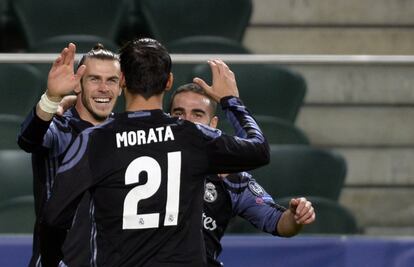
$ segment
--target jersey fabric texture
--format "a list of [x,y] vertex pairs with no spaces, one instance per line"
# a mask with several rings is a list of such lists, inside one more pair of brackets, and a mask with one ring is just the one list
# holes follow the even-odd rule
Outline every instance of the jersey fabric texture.
[[276,204],[273,199],[252,177],[249,173],[243,172],[228,175],[226,178],[222,178],[217,175],[207,175],[204,197],[203,225],[204,237],[207,254],[208,266],[223,266],[217,258],[220,254],[222,249],[220,242],[229,223],[234,216],[240,216],[247,220],[255,227],[260,230],[277,236],[276,226],[282,214],[287,209]]
[[51,195],[51,189],[54,183],[57,170],[69,146],[81,131],[93,125],[86,121],[81,120],[75,108],[70,108],[62,117],[56,116],[49,122],[44,121],[37,116],[34,107],[21,126],[21,130],[18,136],[18,143],[21,149],[32,154],[33,183],[36,219],[33,236],[33,248],[32,255],[29,266],[42,266],[40,260],[41,249],[42,251],[42,261],[46,263],[55,263],[62,257],[60,247],[66,235],[66,231],[48,227],[40,227],[39,219],[45,204]]
[[246,139],[223,135],[217,130],[168,116],[160,110],[150,110],[117,114],[102,125],[85,130],[74,142],[59,169],[53,193],[47,207],[44,217],[45,224],[69,227],[75,212],[77,204],[85,191],[89,191],[93,202],[96,243],[93,262],[97,266],[206,266],[205,250],[201,227],[204,187],[204,174],[211,173],[234,172],[258,167],[267,163],[269,159],[269,147],[256,123],[239,99],[234,97],[222,98],[222,106],[230,110],[246,132]]

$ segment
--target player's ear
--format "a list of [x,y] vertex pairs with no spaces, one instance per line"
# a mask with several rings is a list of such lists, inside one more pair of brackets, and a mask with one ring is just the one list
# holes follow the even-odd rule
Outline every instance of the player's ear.
[[209,126],[213,128],[217,128],[218,120],[219,120],[217,116],[214,116],[210,121]]
[[78,82],[74,89],[74,93],[77,95],[81,93],[81,88],[82,88],[81,84],[83,79],[81,78],[79,82],[79,84]]
[[118,97],[119,96],[122,94],[123,89],[125,86],[125,75],[124,77],[123,73],[121,73],[120,82],[119,87],[120,85]]
[[167,82],[165,91],[169,91],[172,87],[174,78],[173,75],[173,74],[174,73],[170,72]]

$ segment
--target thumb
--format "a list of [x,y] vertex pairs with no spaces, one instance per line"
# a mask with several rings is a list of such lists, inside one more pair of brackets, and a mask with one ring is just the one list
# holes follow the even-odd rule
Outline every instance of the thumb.
[[80,65],[75,75],[75,78],[78,83],[85,72],[86,68],[86,66],[85,65],[81,65],[81,67]]
[[291,199],[290,203],[289,204],[289,209],[293,212],[295,212],[297,207],[299,204],[299,200],[297,199],[293,199],[295,198]]
[[193,82],[197,84],[205,90],[207,91],[211,91],[210,90],[211,87],[202,79],[197,77],[193,79]]

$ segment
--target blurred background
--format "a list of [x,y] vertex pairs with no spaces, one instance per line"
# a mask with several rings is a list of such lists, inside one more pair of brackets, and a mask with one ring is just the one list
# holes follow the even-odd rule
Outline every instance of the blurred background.
[[[70,1],[0,0],[0,233],[31,233],[33,224],[32,182],[30,155],[19,150],[16,144],[16,135],[23,118],[36,103],[43,92],[52,56],[45,59],[42,55],[59,53],[68,42],[75,42],[79,52],[89,51],[97,41],[109,49],[116,50],[126,41],[136,37],[152,37],[163,43],[172,55],[174,67],[175,87],[191,80],[196,75],[209,80],[209,70],[200,54],[220,54],[235,72],[242,99],[257,118],[271,144],[272,160],[270,165],[252,172],[257,181],[280,203],[286,204],[292,196],[305,196],[313,202],[317,213],[317,220],[313,225],[304,228],[302,235],[356,235],[366,237],[410,237],[414,235],[414,122],[414,1],[404,0],[347,0],[182,0],[178,1],[158,0],[74,0]],[[254,228],[237,218],[230,227],[229,234],[259,234]],[[233,130],[223,119],[221,126],[227,133]],[[123,101],[118,101],[117,112],[122,110]]]

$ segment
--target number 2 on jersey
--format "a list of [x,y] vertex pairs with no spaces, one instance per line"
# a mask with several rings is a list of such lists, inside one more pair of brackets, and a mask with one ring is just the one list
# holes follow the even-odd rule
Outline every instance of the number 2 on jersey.
[[[138,185],[129,191],[124,200],[123,219],[123,229],[137,229],[158,228],[160,214],[156,213],[138,214],[139,205],[139,201],[145,199],[149,198],[155,194],[161,185],[161,166],[153,157],[143,156],[132,161],[128,166],[125,175],[125,185],[138,183],[140,173],[144,171],[147,172],[147,183],[142,185]],[[172,226],[177,224],[179,209],[180,178],[181,164],[181,152],[171,152],[167,154],[167,196],[165,217],[164,222],[164,226]]]

